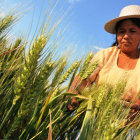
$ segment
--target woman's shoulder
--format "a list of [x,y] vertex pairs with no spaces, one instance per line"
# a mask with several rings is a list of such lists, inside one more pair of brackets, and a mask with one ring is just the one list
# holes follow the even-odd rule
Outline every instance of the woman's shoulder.
[[117,46],[113,46],[113,47],[106,48],[101,50],[95,54],[95,56],[105,58],[103,57],[107,57],[113,54],[117,54],[115,53],[119,50]]
[[106,48],[100,51],[99,53],[102,53],[100,52],[108,54],[115,52],[119,51],[118,50],[118,47],[117,46],[113,46],[113,47]]
[[96,61],[97,61],[101,64],[103,64],[107,62],[112,55],[116,55],[116,54],[119,49],[115,46],[112,47],[108,48],[106,48],[101,50],[95,54],[93,60]]

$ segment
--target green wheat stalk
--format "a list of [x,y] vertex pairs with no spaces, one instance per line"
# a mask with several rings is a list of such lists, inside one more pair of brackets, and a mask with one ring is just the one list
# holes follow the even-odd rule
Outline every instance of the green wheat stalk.
[[59,84],[63,84],[62,83],[66,81],[64,80],[67,80],[69,76],[74,70],[77,66],[78,65],[78,61],[75,61],[67,70],[61,77],[59,83]]
[[58,82],[60,77],[61,77],[62,73],[63,72],[66,65],[66,59],[63,59],[60,65],[56,71],[56,72],[53,79],[52,78],[52,82],[51,86],[54,87],[56,86]]
[[86,57],[82,67],[79,73],[79,76],[82,77],[86,71],[88,66],[89,66],[90,62],[93,57],[93,53],[89,53]]

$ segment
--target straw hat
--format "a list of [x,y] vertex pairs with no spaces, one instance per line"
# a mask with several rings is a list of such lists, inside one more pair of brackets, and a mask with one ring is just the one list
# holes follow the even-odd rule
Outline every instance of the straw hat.
[[140,6],[138,5],[131,5],[124,7],[121,11],[119,17],[115,18],[111,20],[105,24],[104,29],[108,32],[114,34],[116,33],[115,28],[115,27],[118,21],[119,22],[121,20],[131,18],[140,18]]

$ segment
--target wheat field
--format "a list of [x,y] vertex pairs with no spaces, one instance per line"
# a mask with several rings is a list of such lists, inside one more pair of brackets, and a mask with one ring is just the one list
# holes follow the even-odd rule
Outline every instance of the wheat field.
[[[11,13],[0,19],[0,139],[7,140],[77,140],[125,140],[132,129],[136,132],[135,140],[140,140],[139,114],[130,124],[125,125],[130,108],[123,108],[123,102],[119,101],[125,85],[123,82],[118,83],[114,88],[106,84],[98,86],[95,82],[91,87],[87,88],[77,95],[73,93],[68,93],[68,89],[69,89],[75,76],[79,73],[82,80],[86,79],[98,65],[98,63],[90,64],[94,54],[90,53],[80,59],[75,60],[69,65],[69,60],[65,54],[66,52],[57,58],[55,57],[57,53],[56,49],[57,47],[57,39],[52,42],[51,37],[56,33],[55,31],[59,26],[60,21],[59,21],[52,25],[47,32],[45,32],[47,23],[42,27],[42,29],[30,43],[29,52],[24,52],[28,44],[21,38],[17,38],[15,42],[8,40],[8,32],[15,23],[16,21],[16,14]],[[80,104],[79,107],[75,107],[73,111],[68,110],[68,104],[70,104],[72,96],[75,96]]]

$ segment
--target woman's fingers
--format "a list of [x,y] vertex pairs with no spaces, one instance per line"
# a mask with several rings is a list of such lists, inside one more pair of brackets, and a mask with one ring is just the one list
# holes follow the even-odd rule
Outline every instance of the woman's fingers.
[[71,104],[77,107],[79,106],[79,102],[75,99],[77,98],[73,98],[71,101]]
[[130,103],[129,102],[125,102],[124,105],[125,108],[130,107]]
[[123,100],[129,102],[133,99],[133,96],[126,94],[125,94],[120,98]]
[[72,104],[68,104],[68,109],[71,111],[73,111],[75,107],[78,107],[79,105],[79,103],[76,98],[72,98],[71,103]]
[[131,107],[131,109],[140,110],[140,99],[136,99]]
[[140,99],[136,99],[133,101],[129,101],[131,102],[124,100],[123,100],[122,104],[123,103],[125,108],[130,108],[131,109],[131,113],[132,111],[133,113],[139,111],[140,111]]
[[71,111],[75,110],[74,109],[72,105],[70,104],[68,104],[68,109]]

